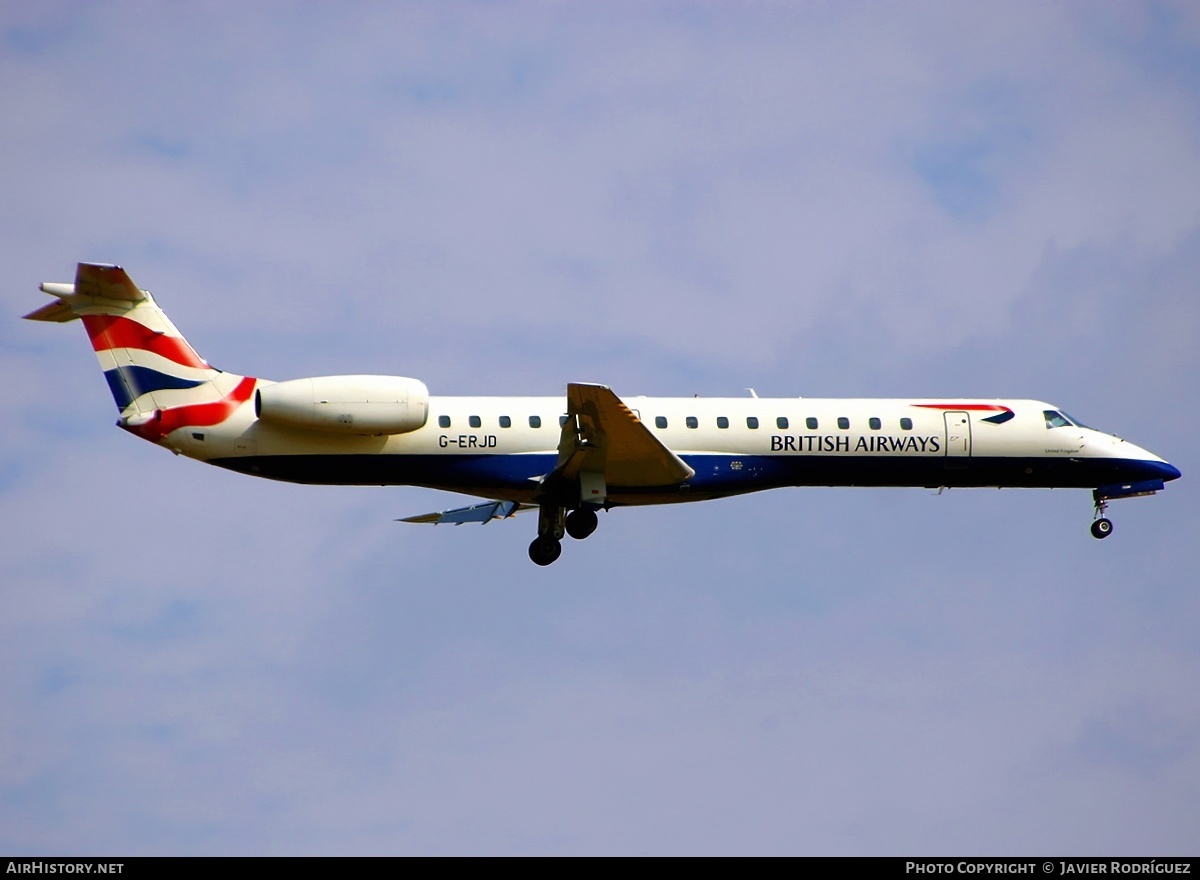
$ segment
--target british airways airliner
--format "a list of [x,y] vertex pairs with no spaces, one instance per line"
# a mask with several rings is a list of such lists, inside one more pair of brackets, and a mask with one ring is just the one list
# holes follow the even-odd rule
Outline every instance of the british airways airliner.
[[411,485],[452,491],[487,499],[474,505],[403,519],[415,523],[485,523],[536,508],[538,533],[528,550],[533,563],[548,565],[559,558],[563,534],[583,540],[598,527],[597,511],[623,506],[697,501],[791,486],[1001,487],[1092,488],[1094,537],[1106,538],[1113,528],[1105,513],[1110,500],[1154,494],[1182,474],[1176,467],[1134,444],[1084,425],[1055,405],[1035,400],[915,399],[622,398],[601,384],[569,383],[564,397],[432,397],[424,383],[413,378],[371,375],[327,376],[276,382],[219,371],[201,359],[151,297],[118,266],[80,263],[73,283],[43,283],[40,288],[56,300],[24,317],[49,323],[82,320],[119,410],[118,427],[183,455],[249,475],[306,484]]

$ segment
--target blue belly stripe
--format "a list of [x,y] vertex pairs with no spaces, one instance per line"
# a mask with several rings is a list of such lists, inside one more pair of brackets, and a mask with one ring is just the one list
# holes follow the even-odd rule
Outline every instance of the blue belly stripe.
[[[696,472],[684,491],[695,497],[717,497],[790,486],[1092,488],[1165,477],[1159,462],[1107,458],[972,457],[965,468],[948,468],[945,456],[759,455],[698,454],[681,456]],[[291,482],[333,485],[416,485],[453,491],[457,489],[496,498],[528,498],[536,479],[554,469],[556,453],[515,455],[384,455],[286,455],[221,458],[210,462],[233,470]],[[650,490],[630,489],[622,494],[635,496],[640,490],[659,496],[675,487],[660,487]]]

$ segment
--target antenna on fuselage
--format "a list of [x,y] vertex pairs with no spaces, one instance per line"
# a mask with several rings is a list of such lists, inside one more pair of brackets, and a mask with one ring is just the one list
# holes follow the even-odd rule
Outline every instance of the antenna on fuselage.
[[749,392],[751,397],[757,399],[759,397],[754,388],[748,386],[745,390]]

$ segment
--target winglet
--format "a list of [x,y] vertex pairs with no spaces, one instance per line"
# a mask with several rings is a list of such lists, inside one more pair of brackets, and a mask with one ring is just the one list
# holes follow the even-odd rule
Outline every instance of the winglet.
[[664,445],[607,386],[571,382],[567,387],[568,417],[559,446],[559,471],[570,478],[580,471],[602,472],[608,485],[629,487],[676,486],[693,476],[695,471]]

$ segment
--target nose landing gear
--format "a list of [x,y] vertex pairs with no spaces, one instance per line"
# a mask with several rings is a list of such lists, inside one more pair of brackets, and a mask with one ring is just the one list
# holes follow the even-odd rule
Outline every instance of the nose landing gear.
[[1095,518],[1090,528],[1092,536],[1097,539],[1103,539],[1112,534],[1113,528],[1113,524],[1104,514],[1107,508],[1107,499],[1098,492],[1094,494],[1095,508]]
[[1150,496],[1164,488],[1164,479],[1152,479],[1116,484],[1110,484],[1098,487],[1093,492],[1095,507],[1095,519],[1091,527],[1091,534],[1098,539],[1103,539],[1113,532],[1113,523],[1104,516],[1108,501],[1117,499]]

